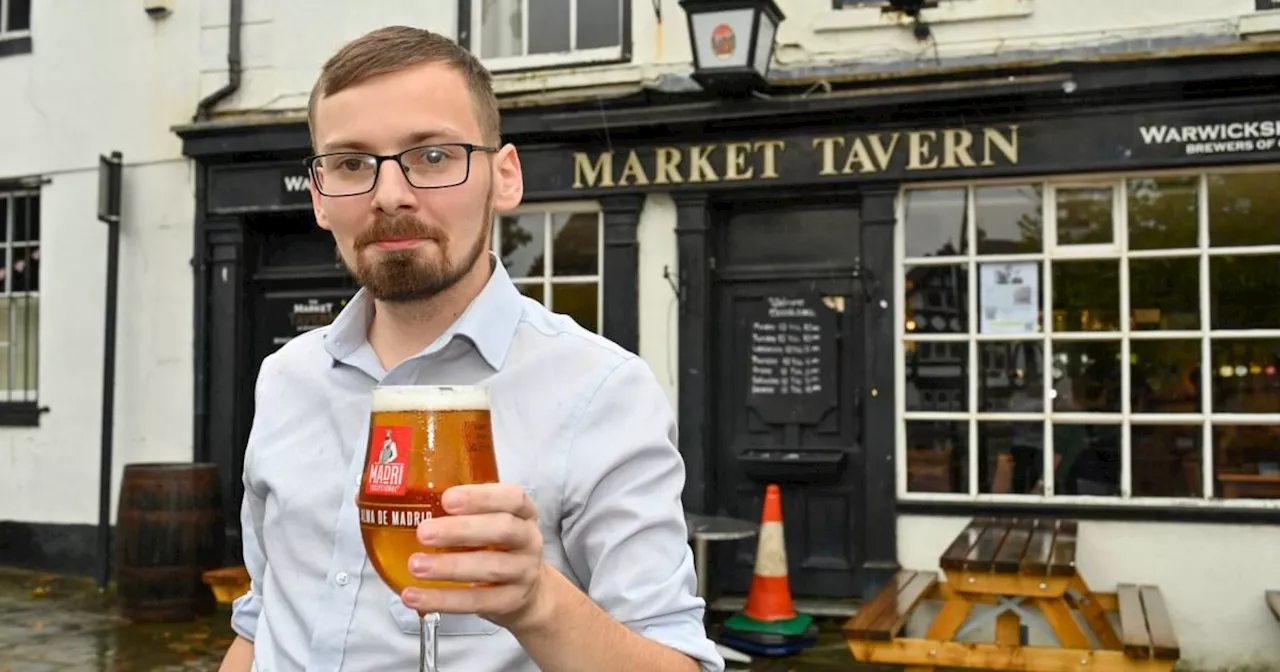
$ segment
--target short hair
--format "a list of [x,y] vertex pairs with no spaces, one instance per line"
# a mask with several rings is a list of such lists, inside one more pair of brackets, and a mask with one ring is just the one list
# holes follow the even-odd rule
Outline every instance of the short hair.
[[308,124],[314,137],[315,109],[321,99],[380,75],[395,72],[426,63],[444,63],[462,75],[472,97],[484,142],[496,144],[500,141],[500,115],[490,73],[474,55],[453,40],[428,30],[404,26],[390,26],[374,30],[345,44],[327,60],[311,93],[308,106]]

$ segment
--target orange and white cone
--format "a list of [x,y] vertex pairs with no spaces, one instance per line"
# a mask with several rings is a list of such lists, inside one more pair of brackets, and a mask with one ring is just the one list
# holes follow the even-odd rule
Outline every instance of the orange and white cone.
[[790,593],[780,490],[776,484],[768,484],[766,491],[759,535],[755,568],[752,583],[743,614],[756,621],[771,622],[796,618],[797,613]]

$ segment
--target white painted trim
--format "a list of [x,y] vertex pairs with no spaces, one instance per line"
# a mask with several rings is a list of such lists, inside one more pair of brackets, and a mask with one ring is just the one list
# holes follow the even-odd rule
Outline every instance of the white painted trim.
[[[921,17],[927,23],[932,25],[1001,19],[1026,18],[1033,14],[1035,0],[940,0],[938,8],[922,10]],[[893,28],[900,29],[905,24],[899,15],[883,13],[879,5],[861,7],[857,6],[819,12],[815,13],[810,28],[816,33]]]

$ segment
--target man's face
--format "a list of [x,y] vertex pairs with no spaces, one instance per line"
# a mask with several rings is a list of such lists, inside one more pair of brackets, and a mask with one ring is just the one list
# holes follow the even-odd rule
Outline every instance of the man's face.
[[[317,222],[334,236],[341,258],[358,282],[376,298],[386,301],[409,301],[434,296],[478,269],[487,273],[487,264],[476,264],[486,257],[493,213],[507,211],[518,205],[522,196],[522,179],[516,150],[509,145],[494,153],[478,151],[471,154],[467,182],[447,188],[424,189],[413,186],[397,162],[386,161],[379,165],[375,190],[356,196],[324,196],[313,183],[311,193]],[[317,101],[312,130],[317,154],[354,151],[389,156],[419,146],[452,143],[492,144],[481,133],[474,102],[463,77],[448,65],[431,63],[376,77]],[[444,154],[435,151],[409,159],[435,165]],[[467,160],[464,149],[449,148],[462,162]]]

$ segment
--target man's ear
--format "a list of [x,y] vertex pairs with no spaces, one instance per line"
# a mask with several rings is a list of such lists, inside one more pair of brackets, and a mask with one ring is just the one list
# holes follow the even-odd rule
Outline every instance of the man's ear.
[[323,204],[322,197],[313,181],[313,174],[309,169],[308,174],[308,186],[313,206],[313,212],[318,225],[323,229],[330,230],[327,214],[324,209]]
[[506,144],[495,155],[493,206],[497,212],[507,212],[519,206],[523,197],[523,175],[518,153],[514,145]]

